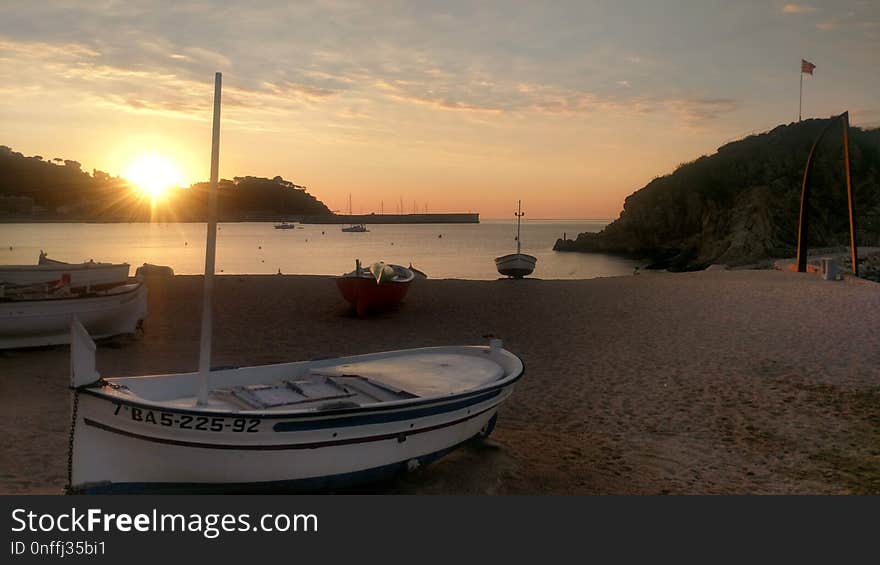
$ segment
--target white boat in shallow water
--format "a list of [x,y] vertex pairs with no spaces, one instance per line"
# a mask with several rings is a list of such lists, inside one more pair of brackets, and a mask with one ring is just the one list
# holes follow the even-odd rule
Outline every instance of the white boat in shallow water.
[[50,259],[45,254],[41,252],[37,265],[0,265],[0,284],[4,284],[24,286],[60,281],[66,274],[70,280],[69,286],[73,290],[84,288],[96,289],[107,288],[117,285],[126,283],[129,275],[130,266],[126,263],[121,264],[101,263],[91,261],[80,263],[67,263]]
[[94,337],[102,338],[123,334],[133,334],[147,316],[147,287],[140,282],[116,286],[110,289],[85,295],[71,295],[60,297],[45,296],[37,299],[0,300],[0,349],[43,346],[70,343],[70,324],[77,318]]
[[321,489],[381,478],[425,464],[475,436],[485,436],[492,432],[499,408],[524,372],[521,361],[494,341],[490,347],[436,347],[377,353],[343,358],[211,371],[212,388],[206,405],[196,402],[201,379],[197,373],[100,379],[94,368],[94,345],[80,325],[74,323],[72,342],[72,386],[75,392],[73,429],[71,491],[88,493],[294,489]]
[[517,252],[495,258],[496,269],[502,275],[514,278],[521,278],[530,274],[534,271],[537,261],[536,257],[521,252],[520,220],[523,215],[521,208],[521,201],[519,201],[518,210],[515,214],[518,220],[517,225]]
[[219,160],[220,72],[215,75],[214,120],[199,371],[192,373],[103,379],[95,370],[95,345],[82,323],[71,323],[71,358],[72,426],[70,440],[69,490],[73,492],[214,491],[291,488],[302,489],[325,488],[378,478],[405,469],[414,469],[474,437],[487,436],[493,429],[499,409],[523,373],[523,363],[494,339],[489,346],[431,347],[337,358],[211,371],[212,297],[216,235],[216,202]]

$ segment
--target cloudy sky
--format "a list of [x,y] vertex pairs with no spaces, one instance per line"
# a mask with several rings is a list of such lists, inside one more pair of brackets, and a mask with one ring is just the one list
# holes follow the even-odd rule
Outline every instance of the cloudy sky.
[[800,58],[816,63],[815,75],[804,79],[804,114],[822,117],[848,109],[854,125],[880,127],[880,4],[877,0],[795,3],[768,1],[687,1],[419,2],[322,0],[313,2],[137,1],[3,1],[0,5],[0,143],[23,153],[80,160],[85,166],[119,174],[141,153],[160,152],[178,161],[188,183],[208,178],[213,71],[224,72],[221,175],[279,175],[303,185],[333,208],[344,209],[352,192],[355,212],[395,208],[399,200],[435,211],[480,211],[484,217],[508,217],[521,197],[531,218],[605,218],[617,216],[625,196],[684,161],[712,152],[726,140],[797,120]]

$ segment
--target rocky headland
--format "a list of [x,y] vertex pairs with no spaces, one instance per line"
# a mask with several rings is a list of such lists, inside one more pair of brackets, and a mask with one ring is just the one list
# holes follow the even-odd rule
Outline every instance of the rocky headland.
[[[701,269],[715,262],[734,266],[760,262],[771,258],[793,256],[796,250],[800,196],[805,164],[812,145],[830,119],[813,119],[776,127],[771,131],[723,145],[716,153],[679,166],[673,173],[656,178],[626,199],[620,217],[599,233],[580,233],[575,240],[558,240],[553,249],[561,251],[616,253],[645,258],[651,262],[650,267],[676,271]],[[849,229],[841,125],[832,125],[816,151],[810,202],[810,247],[849,245]],[[849,134],[852,178],[856,211],[857,244],[874,246],[880,244],[880,129],[865,130],[851,126]]]

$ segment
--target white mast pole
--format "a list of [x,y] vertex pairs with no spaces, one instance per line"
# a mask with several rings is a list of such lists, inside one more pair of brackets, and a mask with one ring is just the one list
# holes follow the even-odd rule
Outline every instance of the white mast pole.
[[522,215],[521,208],[521,199],[518,202],[518,211],[516,215],[518,219],[517,228],[517,254],[520,254],[521,249],[520,232],[520,224]]
[[212,339],[212,298],[214,282],[216,242],[219,158],[220,113],[222,76],[221,72],[216,72],[215,77],[212,145],[208,213],[206,252],[203,294],[199,366],[200,385],[198,394],[197,405],[202,406],[206,405],[209,394]]

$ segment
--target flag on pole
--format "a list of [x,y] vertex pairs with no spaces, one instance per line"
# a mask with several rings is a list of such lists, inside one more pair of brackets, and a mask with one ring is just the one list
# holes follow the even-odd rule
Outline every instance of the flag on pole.
[[813,71],[816,67],[816,65],[806,60],[802,59],[801,64],[801,73],[806,73],[812,75]]

